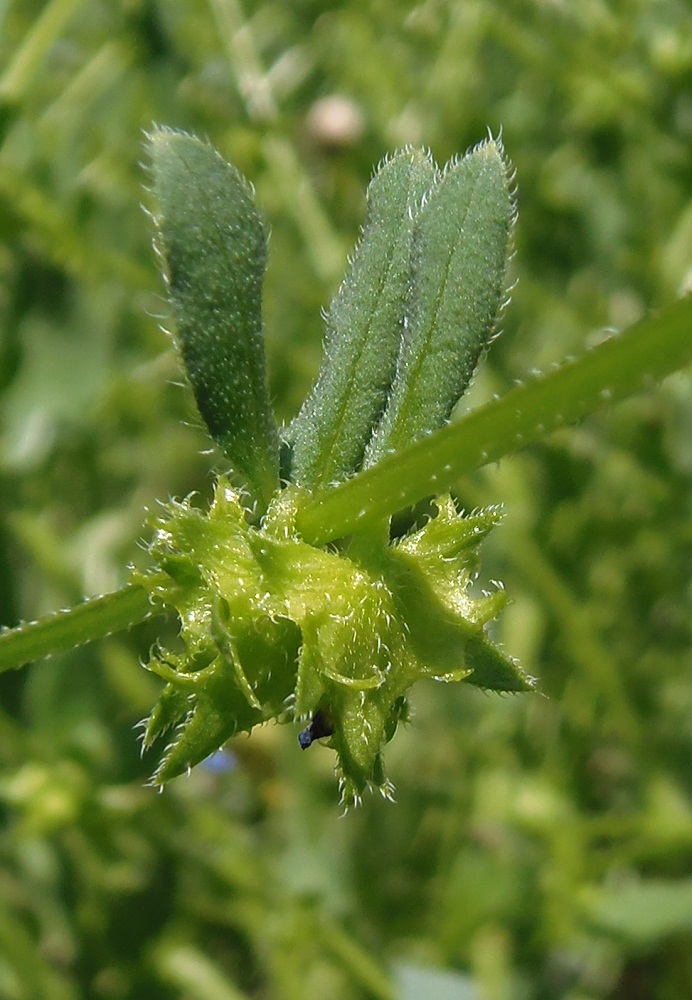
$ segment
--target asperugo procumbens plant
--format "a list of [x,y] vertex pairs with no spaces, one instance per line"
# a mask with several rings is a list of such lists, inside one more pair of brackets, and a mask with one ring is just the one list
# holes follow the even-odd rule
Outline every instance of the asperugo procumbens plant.
[[0,668],[6,669],[102,636],[158,613],[176,611],[181,624],[177,649],[157,649],[147,666],[166,683],[144,729],[144,746],[164,746],[152,783],[162,784],[204,759],[232,736],[271,719],[300,723],[302,747],[322,738],[335,750],[343,801],[355,803],[368,785],[390,795],[382,749],[408,714],[407,695],[418,678],[468,683],[494,691],[530,691],[534,682],[490,640],[485,627],[506,601],[500,586],[478,597],[469,590],[478,573],[478,545],[500,518],[496,507],[464,515],[448,491],[459,477],[646,385],[692,360],[692,301],[683,300],[548,374],[533,378],[453,424],[448,421],[494,332],[506,289],[506,268],[515,216],[513,180],[500,140],[490,137],[440,171],[426,152],[407,148],[381,163],[368,189],[366,225],[327,316],[325,359],[312,393],[282,437],[272,416],[266,380],[260,309],[268,239],[248,182],[207,144],[182,133],[160,128],[150,136],[156,241],[170,300],[174,339],[200,413],[227,464],[207,511],[188,501],[170,503],[152,522],[151,568],[134,572],[127,588],[0,635]]

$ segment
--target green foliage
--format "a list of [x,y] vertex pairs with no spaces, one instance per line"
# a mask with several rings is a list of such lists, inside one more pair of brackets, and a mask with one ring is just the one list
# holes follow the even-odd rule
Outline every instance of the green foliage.
[[367,445],[387,403],[397,364],[408,297],[415,222],[423,199],[436,179],[436,167],[422,151],[410,150],[397,154],[382,164],[367,191],[368,213],[364,233],[352,257],[347,274],[327,315],[326,355],[316,384],[298,415],[292,422],[287,435],[292,445],[291,478],[313,490],[341,481],[359,468]]
[[[453,485],[457,504],[471,510],[505,502],[505,519],[483,542],[484,577],[503,579],[511,596],[493,635],[538,677],[548,697],[491,698],[467,685],[419,684],[410,702],[415,721],[387,746],[387,773],[398,789],[396,807],[369,797],[342,821],[335,814],[331,754],[302,751],[285,727],[265,726],[158,794],[143,786],[156,762],[134,754],[132,726],[149,711],[162,685],[139,667],[167,622],[148,624],[0,680],[1,926],[0,993],[13,998],[257,997],[415,998],[441,991],[532,1000],[677,1000],[692,993],[689,926],[692,595],[689,588],[690,384],[685,373],[500,463],[467,473]],[[120,586],[127,562],[148,560],[137,546],[145,508],[166,495],[210,494],[208,439],[193,425],[170,342],[157,327],[160,287],[142,214],[141,133],[158,120],[204,136],[252,180],[272,235],[263,306],[272,404],[287,424],[309,391],[320,363],[320,307],[331,300],[362,219],[362,193],[374,162],[396,147],[429,145],[440,163],[500,126],[520,179],[513,302],[461,409],[482,405],[536,368],[542,371],[665,305],[689,286],[689,4],[682,0],[657,3],[367,2],[285,4],[275,0],[91,3],[17,1],[0,9],[0,505],[0,612],[8,625]],[[352,125],[336,128],[321,99],[346,94]],[[162,644],[175,646],[173,623]]]
[[157,206],[155,221],[160,240],[159,251],[173,312],[174,336],[201,415],[209,431],[250,491],[250,497],[264,511],[278,486],[278,436],[269,404],[262,333],[261,302],[266,255],[266,235],[246,181],[209,146],[190,136],[160,129],[151,136],[149,145]]
[[433,188],[426,195],[414,234],[408,300],[409,305],[395,376],[384,413],[368,445],[364,465],[371,466],[385,455],[416,442],[444,424],[469,384],[479,357],[492,335],[504,290],[510,233],[514,212],[507,167],[500,142],[490,139],[456,161],[451,161]]
[[360,468],[375,465],[383,456],[416,441],[443,425],[469,384],[479,357],[493,331],[504,286],[510,231],[515,215],[502,145],[493,138],[447,166],[442,174],[422,151],[404,151],[383,165],[369,188],[366,229],[328,317],[326,356],[316,386],[287,433],[292,445],[292,478],[314,490],[330,486]]
[[[491,332],[501,296],[513,210],[501,147],[490,139],[440,175],[425,152],[403,151],[382,167],[370,189],[370,220],[331,313],[327,356],[321,377],[290,435],[296,460],[290,474],[302,488],[278,490],[274,425],[266,391],[260,318],[265,236],[244,180],[214,150],[192,137],[160,130],[151,137],[157,226],[182,363],[211,436],[221,444],[250,495],[251,508],[220,478],[208,516],[185,504],[158,521],[152,546],[154,569],[133,579],[149,593],[152,605],[175,609],[181,622],[182,654],[160,650],[148,666],[168,682],[147,724],[143,744],[146,750],[163,734],[175,730],[154,777],[161,784],[198,764],[232,737],[270,719],[312,721],[300,740],[303,746],[324,735],[335,750],[343,803],[350,806],[370,784],[391,797],[381,752],[407,714],[407,696],[417,679],[461,680],[500,691],[531,690],[531,681],[491,643],[483,629],[504,603],[503,592],[474,599],[467,592],[477,569],[476,547],[497,519],[492,511],[460,517],[450,497],[436,499],[427,525],[390,546],[388,518],[380,531],[352,538],[347,555],[311,547],[296,529],[309,498],[305,488],[341,478],[364,456],[373,465],[378,455],[442,427],[469,381],[479,354]],[[266,514],[259,531],[247,526],[257,498]],[[414,466],[410,472],[422,498],[428,485]],[[343,536],[338,519],[331,526],[332,538]]]

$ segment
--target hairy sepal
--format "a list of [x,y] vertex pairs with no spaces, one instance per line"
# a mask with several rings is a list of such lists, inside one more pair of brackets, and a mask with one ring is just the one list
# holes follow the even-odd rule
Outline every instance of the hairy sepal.
[[156,650],[148,666],[167,682],[145,730],[146,747],[162,736],[170,739],[153,779],[159,785],[199,762],[232,736],[270,719],[305,722],[320,711],[329,722],[344,802],[356,802],[369,784],[389,795],[382,750],[406,714],[406,699],[412,685],[421,678],[468,682],[499,690],[530,690],[532,683],[517,666],[492,646],[483,628],[505,601],[502,592],[472,598],[467,591],[478,570],[477,546],[500,516],[495,508],[462,517],[448,497],[436,500],[437,514],[424,527],[393,544],[354,546],[350,554],[316,548],[303,541],[295,529],[296,515],[308,494],[298,487],[289,487],[274,499],[260,528],[249,524],[238,493],[221,478],[208,514],[187,503],[170,505],[155,522],[151,549],[157,566],[148,573],[135,575],[155,603],[175,608],[181,620],[180,647],[176,651]]

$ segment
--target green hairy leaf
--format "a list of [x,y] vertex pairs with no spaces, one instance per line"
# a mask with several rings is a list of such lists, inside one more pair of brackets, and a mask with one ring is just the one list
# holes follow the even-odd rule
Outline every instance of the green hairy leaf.
[[420,150],[404,150],[382,164],[367,190],[367,222],[343,282],[328,313],[325,358],[316,384],[288,433],[293,446],[292,479],[311,489],[319,489],[344,479],[361,465],[365,448],[384,409],[395,372],[410,281],[410,261],[414,226],[423,196],[433,184],[437,171],[429,155]]
[[266,261],[266,232],[253,202],[251,188],[239,172],[223,160],[212,147],[191,136],[169,130],[157,130],[150,136],[149,145],[153,171],[153,190],[157,204],[154,219],[158,230],[157,248],[162,261],[174,320],[174,339],[200,413],[210,433],[248,489],[252,501],[264,511],[278,486],[278,437],[268,397],[261,315],[261,294]]
[[407,315],[395,377],[387,407],[366,453],[365,466],[370,466],[386,455],[418,440],[444,424],[472,378],[478,359],[492,336],[505,288],[505,274],[515,211],[507,162],[500,141],[491,138],[457,161],[452,160],[428,195],[416,218]]
[[385,455],[415,441],[443,425],[471,380],[477,361],[493,334],[504,291],[509,242],[515,214],[509,170],[500,141],[492,138],[446,167],[442,175],[423,152],[406,150],[385,163],[369,186],[367,223],[345,279],[329,312],[325,359],[314,389],[288,432],[293,445],[292,480],[318,491],[341,481],[359,468],[373,465]]

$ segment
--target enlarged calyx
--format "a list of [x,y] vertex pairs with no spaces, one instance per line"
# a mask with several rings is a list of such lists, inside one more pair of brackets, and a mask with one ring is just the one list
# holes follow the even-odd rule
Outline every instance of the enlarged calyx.
[[288,487],[274,499],[260,528],[249,524],[240,495],[222,477],[208,513],[186,503],[171,505],[156,521],[151,549],[157,567],[137,578],[149,591],[152,601],[174,607],[179,613],[181,646],[176,652],[159,649],[148,665],[168,683],[144,730],[145,747],[167,731],[171,736],[153,781],[160,784],[198,763],[233,736],[271,719],[309,723],[318,717],[329,732],[328,744],[337,752],[337,770],[345,802],[357,801],[368,783],[390,794],[381,752],[407,714],[407,694],[416,680],[465,681],[489,690],[518,691],[531,689],[531,679],[490,643],[483,628],[505,602],[502,589],[475,599],[467,591],[477,572],[477,545],[499,519],[497,509],[461,516],[448,496],[435,501],[436,515],[421,528],[390,545],[353,547],[355,551],[340,553],[312,547],[295,530],[295,516],[307,494],[298,487]]

